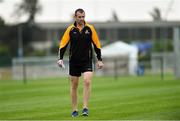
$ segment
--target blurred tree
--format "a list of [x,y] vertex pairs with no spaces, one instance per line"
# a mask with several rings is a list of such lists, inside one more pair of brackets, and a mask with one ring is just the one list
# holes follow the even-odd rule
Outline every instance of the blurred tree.
[[162,21],[162,19],[161,12],[159,8],[155,7],[151,13],[150,11],[150,14],[152,17],[154,21]]
[[0,18],[0,27],[5,26],[5,22],[3,18],[1,16]]
[[[2,55],[10,55],[11,57],[16,56],[17,56],[18,52],[19,44],[20,40],[22,40],[24,55],[28,55],[27,54],[32,51],[28,51],[29,47],[31,41],[33,41],[33,33],[37,28],[35,24],[35,17],[38,12],[40,12],[41,8],[39,4],[38,5],[38,0],[23,0],[20,4],[16,5],[14,16],[15,14],[20,17],[26,15],[28,15],[28,19],[26,22],[17,24],[15,25],[9,25],[5,24],[4,20],[0,17],[0,43],[1,47],[8,47],[8,50],[6,51],[2,50],[2,51],[4,54]],[[26,51],[27,53],[25,53]]]
[[[22,55],[22,56],[24,55],[28,55],[28,50],[30,47],[31,46],[27,43],[31,43],[29,42],[33,41],[34,30],[37,28],[35,24],[35,17],[37,14],[37,13],[41,12],[41,7],[38,3],[38,0],[23,0],[21,3],[17,4],[16,9],[15,11],[17,16],[20,17],[26,15],[28,16],[28,18],[26,22],[25,23],[21,23],[17,25],[18,31],[17,30],[18,35],[18,39],[17,37],[19,43],[20,43],[18,47],[19,50],[24,51],[20,53],[22,53],[22,54],[18,54],[19,56]],[[17,52],[19,53],[19,51]]]
[[[0,27],[5,25],[3,24],[5,23],[2,17],[0,15]],[[0,0],[0,3],[4,1],[2,0]]]
[[4,41],[5,34],[8,32],[6,31],[8,27],[7,26],[5,23],[4,19],[1,17],[0,18],[0,67],[5,66],[10,66],[11,62],[11,58],[9,46],[8,47],[9,43],[6,41]]
[[2,40],[2,37],[4,33],[5,23],[4,19],[0,16],[0,42],[1,46],[3,42]]
[[[13,56],[14,55],[16,55],[17,46],[16,42],[17,44],[17,39],[16,41],[17,35],[17,26],[15,25],[10,25],[12,26],[8,25],[3,25],[5,26],[1,26],[0,29],[0,41],[1,47],[4,46],[8,47],[9,48],[8,51],[3,51],[4,55],[8,55],[9,54]],[[7,53],[4,53],[5,52]]]
[[117,15],[116,11],[113,11],[112,16],[112,21],[116,21],[115,22],[119,21],[118,15]]
[[41,7],[38,3],[38,0],[23,0],[21,3],[16,6],[17,7],[15,11],[16,13],[17,11],[17,16],[22,17],[20,16],[27,15],[28,15],[28,18],[27,23],[33,24],[35,19],[36,14],[40,12],[41,11]]

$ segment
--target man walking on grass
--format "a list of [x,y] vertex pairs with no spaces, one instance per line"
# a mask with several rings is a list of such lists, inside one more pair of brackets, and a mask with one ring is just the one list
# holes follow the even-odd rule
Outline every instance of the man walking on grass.
[[103,64],[101,56],[101,47],[95,28],[91,25],[85,22],[85,12],[84,10],[80,8],[75,11],[75,16],[74,14],[75,22],[67,28],[60,42],[59,47],[59,58],[57,62],[60,67],[64,67],[63,61],[63,57],[67,47],[69,43],[70,45],[69,58],[69,72],[71,83],[71,93],[72,111],[71,116],[74,117],[78,116],[77,90],[78,88],[79,77],[83,74],[83,83],[84,81],[83,87],[84,85],[83,92],[83,103],[82,116],[88,116],[89,112],[88,103],[90,95],[91,87],[91,80],[93,75],[92,62],[93,51],[92,50],[92,44],[93,44],[95,52],[97,56],[97,68],[100,69],[102,68],[104,64]]

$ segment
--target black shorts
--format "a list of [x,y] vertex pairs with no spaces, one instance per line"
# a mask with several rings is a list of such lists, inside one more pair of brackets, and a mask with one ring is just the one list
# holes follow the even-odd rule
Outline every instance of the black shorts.
[[69,65],[69,74],[72,76],[78,76],[78,77],[82,75],[80,74],[88,71],[92,72],[93,71],[92,66],[92,61],[88,61],[90,62],[76,63],[70,62]]

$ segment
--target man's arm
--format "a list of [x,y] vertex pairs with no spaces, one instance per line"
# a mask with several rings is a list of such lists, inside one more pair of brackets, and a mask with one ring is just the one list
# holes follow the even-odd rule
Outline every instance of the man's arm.
[[92,39],[94,47],[95,53],[96,51],[97,59],[100,61],[102,61],[101,54],[101,45],[96,31],[94,27],[92,26],[90,26],[92,33]]
[[97,35],[97,33],[94,27],[92,26],[90,26],[92,33],[92,39],[94,47],[95,52],[97,56],[98,61],[97,62],[97,68],[100,69],[104,66],[103,61],[102,63],[101,50],[101,45]]
[[59,46],[58,57],[58,61],[57,62],[59,66],[64,68],[65,67],[63,63],[63,57],[69,42],[70,38],[69,33],[72,27],[70,27],[72,26],[68,27],[63,36],[60,42]]
[[71,29],[71,26],[67,28],[60,42],[59,46],[58,59],[63,59],[64,54],[68,45],[70,38],[69,33]]

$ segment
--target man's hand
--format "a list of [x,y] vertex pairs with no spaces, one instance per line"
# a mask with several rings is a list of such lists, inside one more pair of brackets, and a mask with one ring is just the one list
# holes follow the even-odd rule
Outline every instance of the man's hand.
[[102,61],[97,61],[97,67],[98,69],[102,69],[102,68],[104,65]]
[[64,68],[65,68],[65,66],[63,62],[63,60],[58,60],[57,63],[59,67]]

